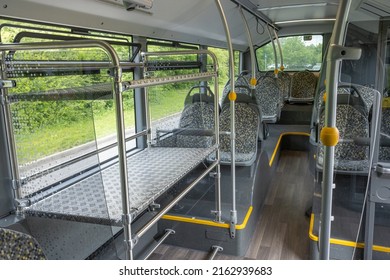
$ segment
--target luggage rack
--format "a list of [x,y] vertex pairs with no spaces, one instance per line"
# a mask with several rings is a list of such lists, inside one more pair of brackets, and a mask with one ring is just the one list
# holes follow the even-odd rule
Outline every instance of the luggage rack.
[[[118,202],[116,198],[120,197],[119,179],[119,172],[118,163],[105,168],[101,173],[97,173],[78,182],[42,200],[37,202],[24,210],[26,214],[37,216],[49,216],[62,219],[69,219],[84,222],[93,222],[100,221],[100,223],[115,225],[117,226],[121,224],[122,207]],[[155,147],[145,149],[127,159],[129,187],[130,213],[133,220],[145,210],[163,193],[185,176],[188,172],[192,170],[205,159],[208,155],[216,150],[216,146],[208,148],[161,148]],[[104,188],[104,192],[96,192],[96,187],[103,182]]]
[[[133,248],[139,239],[166,213],[198,183],[214,169],[219,176],[219,132],[218,114],[219,110],[215,109],[215,145],[208,148],[163,148],[151,147],[151,123],[148,106],[148,94],[147,87],[177,82],[207,80],[214,79],[215,87],[215,106],[218,106],[218,80],[217,71],[218,67],[215,55],[208,50],[197,50],[173,52],[149,53],[142,53],[144,61],[140,63],[125,62],[126,67],[147,67],[147,57],[154,56],[185,55],[189,54],[208,55],[212,58],[214,72],[206,72],[159,78],[143,79],[135,81],[122,82],[121,73],[121,63],[114,49],[107,42],[95,40],[79,40],[73,41],[34,43],[6,44],[0,46],[0,50],[13,52],[23,50],[43,50],[73,48],[87,48],[96,47],[104,50],[110,58],[110,72],[114,77],[111,88],[115,106],[118,150],[118,162],[102,170],[71,184],[63,189],[29,205],[28,199],[23,199],[21,191],[21,181],[15,143],[12,126],[10,104],[12,102],[42,99],[46,100],[95,98],[101,96],[106,96],[110,89],[109,85],[99,85],[75,89],[67,89],[50,91],[45,93],[8,95],[5,90],[7,134],[10,147],[12,178],[15,183],[15,200],[18,206],[18,213],[34,216],[41,216],[58,219],[96,223],[108,225],[122,225],[124,230],[126,258],[133,259]],[[130,137],[134,139],[147,135],[149,147],[127,158],[122,93],[126,89],[145,88],[144,96],[146,107],[146,129]],[[131,225],[135,218],[148,208],[158,197],[199,165],[214,151],[217,155],[215,161],[209,164],[203,172],[187,186],[136,233],[132,234]],[[220,197],[216,196],[216,214],[221,213]],[[96,192],[96,184],[100,179],[103,183],[103,192]],[[217,192],[220,195],[220,177],[215,175]],[[108,66],[106,62],[101,66]]]

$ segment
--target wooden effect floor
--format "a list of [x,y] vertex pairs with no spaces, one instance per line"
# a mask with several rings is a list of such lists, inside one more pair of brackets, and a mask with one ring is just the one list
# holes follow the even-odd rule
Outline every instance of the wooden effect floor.
[[[309,164],[308,153],[303,151],[282,151],[276,172],[271,182],[270,190],[268,194],[262,211],[262,215],[255,229],[249,249],[244,257],[239,257],[218,253],[215,259],[223,260],[246,259],[286,260],[305,259],[309,259],[309,240],[308,236],[309,224],[309,218],[305,216],[305,211],[311,206],[311,202],[314,185],[314,180],[309,168]],[[172,246],[162,244],[149,259],[160,260],[166,260],[207,259],[210,253]]]

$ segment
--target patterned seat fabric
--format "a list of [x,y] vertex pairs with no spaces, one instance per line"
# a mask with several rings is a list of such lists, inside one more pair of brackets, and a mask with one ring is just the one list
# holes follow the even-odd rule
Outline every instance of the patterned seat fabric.
[[[381,138],[388,139],[390,139],[390,107],[382,107],[382,113],[381,132]],[[390,161],[390,147],[384,146],[380,146],[379,149],[379,161]]]
[[200,148],[211,147],[213,140],[213,136],[196,135],[198,129],[200,135],[202,130],[214,130],[214,104],[203,102],[196,102],[186,106],[183,111],[180,119],[179,128],[186,130],[192,130],[194,135],[190,135],[178,134],[176,138],[176,147],[196,148]]
[[262,76],[258,81],[256,86],[255,95],[257,104],[260,106],[263,120],[267,122],[276,122],[280,116],[281,104],[283,104],[283,99],[280,93],[279,87],[275,78],[268,76]]
[[[235,91],[241,99],[245,98],[247,102],[251,103],[259,108],[258,109],[259,122],[258,120],[259,127],[258,131],[259,141],[262,141],[266,139],[268,135],[267,134],[266,125],[263,121],[262,105],[259,103],[261,99],[252,98],[253,94],[256,94],[256,90],[251,90],[249,86],[249,81],[252,77],[251,73],[246,74],[246,75],[239,77],[235,84]],[[228,94],[230,91],[230,82],[224,87],[224,94],[222,100],[222,107],[224,103],[228,103]]]
[[280,82],[280,87],[282,94],[283,100],[288,100],[288,98],[290,95],[291,81],[291,77],[288,73],[281,71],[278,75],[278,79]]
[[[291,80],[291,76],[287,73],[283,71],[280,71],[276,79],[282,96],[283,100],[288,100],[289,95],[290,97]],[[274,72],[265,72],[267,73],[266,76],[274,77],[275,76]]]
[[[323,106],[325,91],[326,93],[325,89],[322,89],[320,92],[319,97],[317,101],[317,107],[319,113],[321,109],[322,104]],[[350,89],[345,87],[339,87],[337,93],[340,94],[348,94],[350,93]]]
[[[365,110],[366,111],[368,115],[369,114],[373,104],[377,90],[368,87],[355,84],[339,84],[338,90],[338,94],[350,94],[351,92],[351,87],[352,89],[352,93],[356,90],[360,96],[364,104]],[[318,113],[320,110],[320,108],[323,101],[323,97],[325,93],[325,89],[321,89],[317,103]]]
[[291,102],[309,102],[313,101],[317,83],[317,77],[312,73],[308,71],[303,71],[305,72],[299,72],[295,73],[292,77],[291,86],[291,90],[289,100]]
[[[364,105],[358,105],[358,103],[350,101],[351,103],[342,103],[337,105],[336,122],[336,127],[338,128],[340,135],[340,141],[335,148],[335,164],[334,166],[335,170],[352,171],[363,171],[367,170],[369,162],[369,146],[361,146],[354,143],[353,139],[361,137],[365,138],[369,137],[369,126],[368,115],[365,110]],[[324,149],[323,145],[319,143],[318,162],[322,167]],[[320,124],[319,131],[321,131],[325,121],[325,115],[323,111],[320,118]],[[351,96],[347,93],[348,98],[352,100],[360,100],[359,98]]]
[[[249,87],[250,83],[251,78],[252,80],[252,72],[247,71],[243,71],[237,79],[236,81],[236,85],[241,85],[240,81],[239,80],[241,75],[245,80],[247,82],[241,84]],[[261,77],[269,74],[267,73],[269,72],[262,72],[258,71],[255,73],[255,77],[256,81]]]
[[270,71],[264,72],[266,71],[259,71],[257,72],[256,73],[256,79],[258,80],[262,77],[266,75],[268,75],[266,74]]
[[[252,164],[256,160],[259,122],[259,111],[254,99],[249,96],[243,96],[238,94],[237,100],[235,106],[235,117],[236,139],[236,149],[235,153],[236,159],[236,164],[247,166]],[[231,154],[230,137],[229,135],[221,134],[220,139],[221,162],[226,164],[231,162]],[[230,107],[229,103],[225,103],[222,108],[222,111],[220,117],[220,128],[221,132],[230,131]]]
[[185,99],[184,107],[178,123],[173,130],[169,129],[160,131],[161,134],[167,134],[162,137],[158,134],[156,146],[163,147],[201,148],[204,148],[212,146],[214,138],[211,130],[214,130],[214,120],[215,116],[214,99],[214,95],[208,87],[200,86],[195,86],[190,89]]
[[[251,93],[249,85],[250,74],[246,74],[248,75],[239,75],[235,81],[235,92],[238,94],[245,94],[250,95]],[[227,99],[228,95],[230,92],[231,91],[230,80],[226,83],[226,84],[223,91],[221,99],[221,104]]]
[[45,260],[46,258],[41,248],[35,239],[29,235],[23,233],[8,229],[0,228],[0,259],[5,260]]
[[368,113],[370,111],[374,102],[375,96],[375,95],[377,92],[377,90],[366,86],[358,85],[354,85],[355,87],[359,92],[362,98],[365,105],[365,107]]

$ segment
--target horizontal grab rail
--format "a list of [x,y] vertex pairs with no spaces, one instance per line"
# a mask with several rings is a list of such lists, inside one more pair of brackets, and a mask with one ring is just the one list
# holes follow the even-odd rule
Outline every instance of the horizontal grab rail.
[[158,242],[153,248],[144,258],[144,260],[147,260],[156,250],[171,234],[175,234],[175,231],[171,229],[166,229],[165,232],[165,234],[160,238]]

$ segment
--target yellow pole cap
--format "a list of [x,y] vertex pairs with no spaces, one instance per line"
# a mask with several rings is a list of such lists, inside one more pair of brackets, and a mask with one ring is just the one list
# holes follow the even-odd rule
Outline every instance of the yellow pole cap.
[[323,144],[323,145],[331,147],[332,146],[336,146],[339,140],[339,130],[335,127],[323,127],[320,133],[320,139]]
[[327,98],[327,93],[325,92],[323,96],[323,101],[326,102]]
[[390,97],[385,97],[384,99],[383,97],[382,104],[382,108],[390,108]]
[[228,96],[229,100],[231,101],[235,101],[237,98],[237,94],[233,91],[231,91]]
[[252,86],[256,86],[257,84],[257,80],[255,78],[251,78],[250,81],[250,85]]
[[281,64],[280,70],[283,71],[284,71],[285,67],[282,65]]
[[276,70],[275,68],[274,73],[276,76],[279,72],[279,70],[277,69]]

